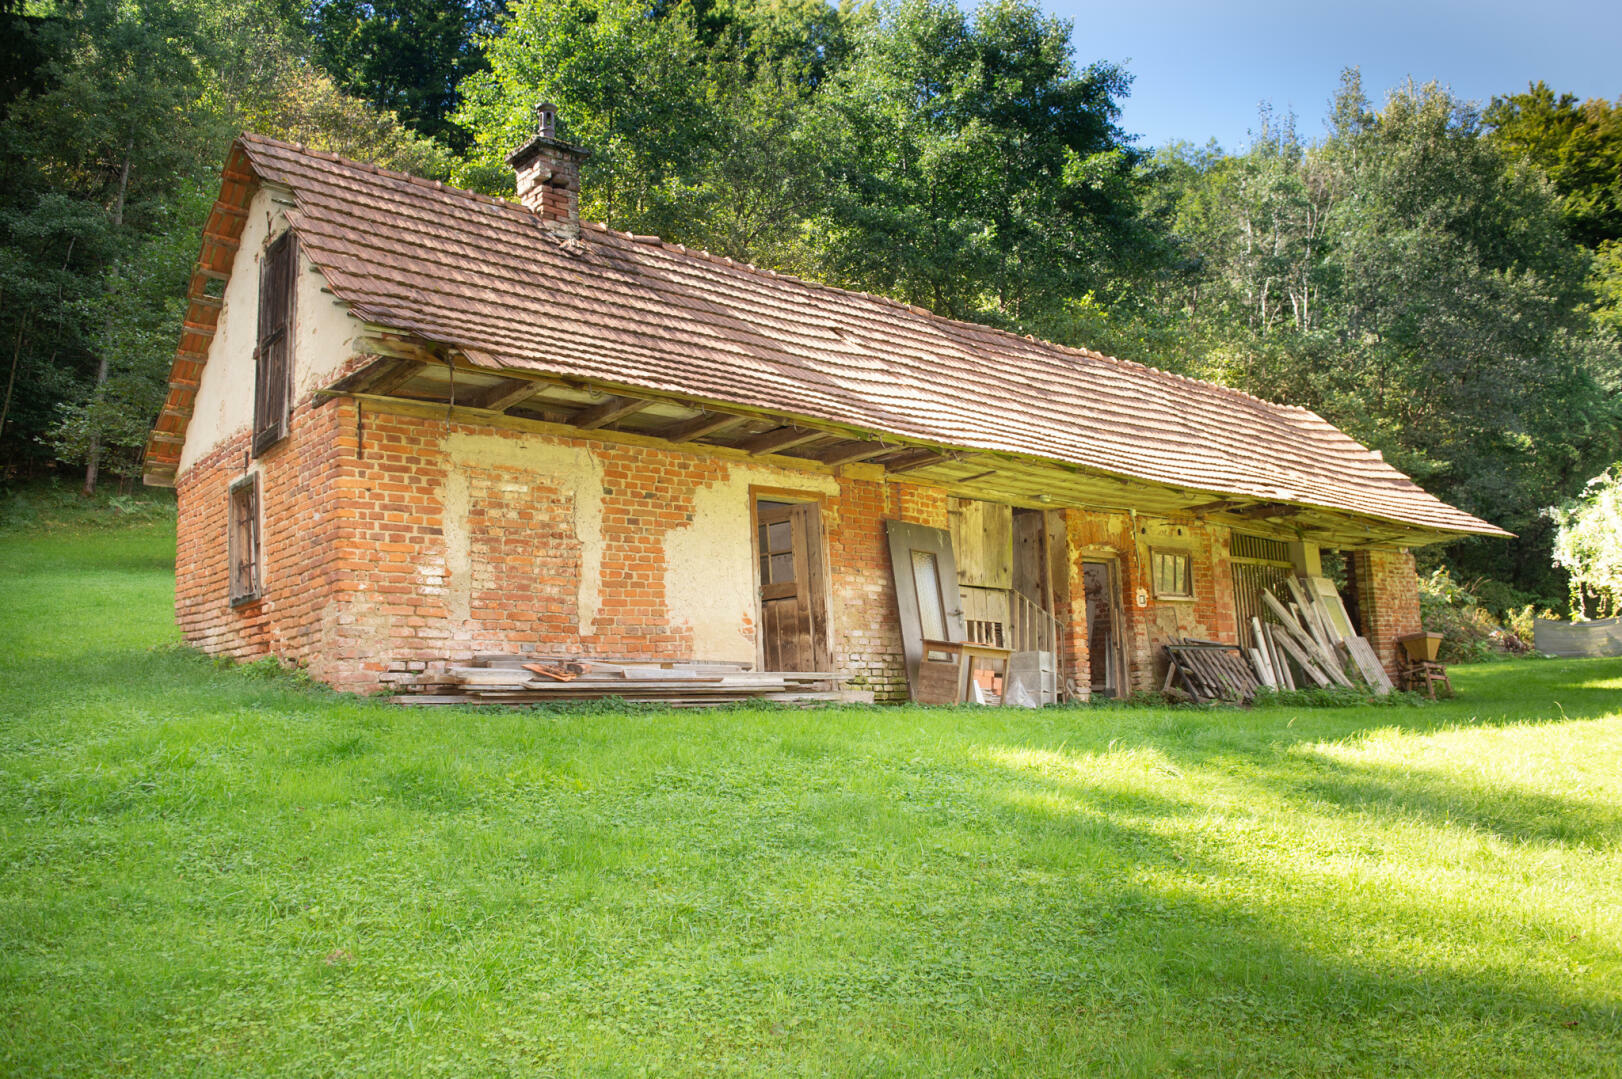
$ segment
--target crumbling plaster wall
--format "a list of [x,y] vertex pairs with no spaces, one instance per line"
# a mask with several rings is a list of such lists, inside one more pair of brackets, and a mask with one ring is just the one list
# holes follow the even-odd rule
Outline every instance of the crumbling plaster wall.
[[[225,285],[222,307],[200,381],[179,464],[179,474],[210,455],[217,447],[251,428],[254,417],[255,389],[255,351],[258,333],[259,264],[268,245],[288,228],[284,203],[262,186],[250,201],[231,275]],[[297,278],[293,350],[295,407],[306,401],[315,390],[330,383],[351,356],[362,325],[325,288],[325,279],[301,253]]]

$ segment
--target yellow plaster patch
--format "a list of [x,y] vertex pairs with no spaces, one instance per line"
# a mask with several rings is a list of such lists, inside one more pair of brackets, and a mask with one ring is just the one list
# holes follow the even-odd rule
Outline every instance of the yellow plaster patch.
[[812,494],[838,495],[838,480],[832,476],[763,466],[733,465],[724,479],[694,491],[692,521],[685,527],[671,530],[664,538],[665,592],[672,622],[686,624],[692,629],[694,654],[698,659],[754,662],[757,657],[753,629],[757,616],[754,566],[756,555],[751,529],[750,486],[759,486]]

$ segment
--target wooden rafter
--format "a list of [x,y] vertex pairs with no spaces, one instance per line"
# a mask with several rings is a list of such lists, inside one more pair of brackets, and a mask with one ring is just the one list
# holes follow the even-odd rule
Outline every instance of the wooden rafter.
[[740,443],[735,447],[752,455],[762,455],[782,452],[788,449],[812,441],[827,437],[826,432],[791,426],[785,426],[755,436]]
[[475,402],[470,402],[470,406],[498,412],[502,412],[542,392],[547,386],[543,383],[535,380],[523,379],[509,379],[495,385]]
[[914,471],[949,460],[950,455],[932,450],[921,449],[908,452],[893,459],[882,463],[887,472],[898,474]]
[[361,387],[366,392],[381,395],[389,395],[426,369],[427,364],[421,361],[408,360],[396,363],[374,381],[369,381]]
[[675,443],[691,441],[736,425],[744,421],[744,417],[722,413],[708,412],[701,412],[698,416],[678,422],[658,432],[658,436]]
[[653,401],[644,398],[610,397],[601,403],[587,408],[578,413],[572,421],[573,426],[588,430],[601,427],[652,405]]
[[868,460],[894,451],[895,447],[876,442],[846,440],[835,444],[814,455],[820,463],[832,467]]

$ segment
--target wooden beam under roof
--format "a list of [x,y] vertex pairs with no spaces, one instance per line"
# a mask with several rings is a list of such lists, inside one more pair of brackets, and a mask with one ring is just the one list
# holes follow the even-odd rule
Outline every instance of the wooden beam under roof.
[[896,447],[877,442],[846,440],[830,446],[814,455],[820,463],[832,467],[864,461],[895,451]]
[[881,462],[886,471],[893,474],[900,474],[913,471],[943,462],[950,459],[948,454],[932,450],[920,449],[897,456],[893,461]]
[[780,452],[802,444],[827,437],[826,432],[791,426],[784,426],[755,436],[737,444],[735,448],[756,456]]
[[587,430],[599,428],[655,404],[652,400],[644,398],[620,397],[610,397],[601,403],[587,408],[576,414],[572,421],[573,426]]
[[535,380],[525,379],[509,379],[493,386],[477,401],[469,402],[470,406],[498,412],[502,412],[540,393],[546,388],[546,384]]
[[691,441],[709,434],[713,434],[744,421],[744,416],[711,412],[701,412],[697,417],[680,421],[653,434],[675,443]]
[[407,360],[398,362],[381,374],[374,380],[369,380],[360,387],[366,392],[385,396],[392,393],[426,369],[427,364],[421,361]]

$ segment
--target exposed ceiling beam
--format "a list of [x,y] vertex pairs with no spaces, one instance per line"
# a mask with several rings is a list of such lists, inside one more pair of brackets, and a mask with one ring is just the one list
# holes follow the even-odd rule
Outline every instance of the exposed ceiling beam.
[[827,437],[826,432],[790,426],[786,426],[757,435],[740,443],[735,447],[752,455],[761,455],[780,452],[798,445]]
[[1243,508],[1226,511],[1233,516],[1249,519],[1281,518],[1295,515],[1303,512],[1304,507],[1281,503],[1261,503]]
[[390,394],[419,374],[428,366],[425,362],[408,360],[399,362],[373,380],[368,380],[359,388],[367,392],[383,396]]
[[701,412],[698,416],[678,422],[656,433],[660,437],[676,443],[689,441],[714,433],[743,422],[746,417],[721,413]]
[[887,472],[897,474],[904,473],[927,467],[948,460],[950,455],[931,450],[917,450],[897,457],[894,461],[882,462]]
[[830,446],[816,455],[817,460],[822,464],[832,467],[863,461],[895,451],[895,447],[876,442],[856,441],[844,441]]
[[546,384],[535,380],[519,379],[509,379],[495,385],[482,398],[475,402],[470,402],[470,406],[499,412],[503,412],[523,401],[540,393],[546,388]]
[[650,406],[655,402],[642,398],[610,397],[601,403],[585,409],[575,415],[572,421],[573,426],[583,429],[596,429]]

